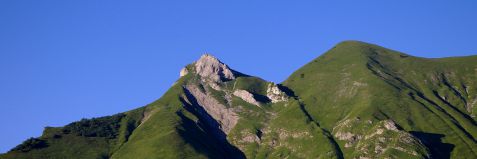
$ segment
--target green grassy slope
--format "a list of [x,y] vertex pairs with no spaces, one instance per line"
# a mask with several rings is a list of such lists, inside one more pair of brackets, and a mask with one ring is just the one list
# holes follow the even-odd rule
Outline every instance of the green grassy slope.
[[[280,158],[288,157],[293,158],[313,157],[336,158],[341,155],[330,134],[308,119],[300,108],[299,103],[295,100],[291,99],[287,102],[272,103],[267,100],[261,100],[266,94],[267,87],[270,83],[256,77],[240,76],[235,79],[221,84],[222,90],[215,90],[203,83],[197,75],[190,74],[183,77],[160,99],[148,106],[152,115],[134,131],[129,140],[120,150],[113,154],[112,158],[149,158],[153,156],[160,158]],[[193,101],[195,97],[188,96],[188,92],[183,88],[188,85],[195,85],[202,89],[203,93],[208,93],[220,103],[225,105],[229,109],[234,109],[240,118],[237,124],[226,137],[226,141],[221,141],[214,132],[205,118],[194,108],[195,104],[189,105],[187,101]],[[257,106],[247,102],[233,95],[229,105],[225,96],[235,90],[245,90],[254,94],[261,105]],[[286,125],[282,123],[290,123],[291,125]],[[322,144],[316,146],[317,142]]]
[[[0,159],[23,158],[110,158],[114,159],[145,158],[336,158],[447,158],[477,158],[477,130],[475,118],[477,111],[477,56],[431,59],[415,57],[374,45],[356,41],[347,41],[339,44],[321,56],[299,69],[278,87],[285,92],[284,100],[274,102],[268,97],[272,86],[276,85],[259,78],[235,72],[235,78],[217,82],[199,75],[193,64],[186,66],[189,73],[180,78],[161,98],[146,106],[127,112],[100,118],[86,119],[56,128],[46,128],[41,137],[29,139],[6,154],[1,154]],[[238,90],[247,92],[257,101],[251,102],[235,94]]]
[[33,138],[27,140],[10,151],[8,153],[0,155],[0,158],[5,159],[35,159],[40,158],[57,159],[70,158],[74,159],[91,158],[107,158],[117,150],[122,144],[126,142],[129,136],[139,123],[139,121],[142,116],[143,108],[139,108],[134,110],[110,116],[90,119],[83,119],[80,121],[69,124],[63,127],[46,127],[41,137]]
[[180,99],[184,94],[182,86],[188,82],[193,82],[196,80],[188,76],[181,79],[158,100],[148,105],[148,109],[149,116],[145,122],[138,127],[131,136],[129,141],[121,147],[119,151],[112,155],[112,158],[224,158],[230,151],[229,146],[219,142],[204,126],[198,124],[199,118],[192,112],[185,109],[184,104]]
[[[313,117],[320,121],[326,129],[331,130],[344,121],[358,118],[364,122],[353,124],[357,130],[351,132],[358,132],[365,128],[366,122],[390,119],[394,121],[407,132],[419,134],[414,136],[420,137],[423,143],[427,144],[434,158],[438,156],[457,158],[477,158],[477,146],[475,138],[477,134],[474,115],[475,103],[472,109],[470,102],[476,99],[477,56],[455,58],[429,59],[414,57],[374,45],[355,41],[347,41],[339,44],[323,55],[302,67],[290,76],[283,84],[293,90],[295,94],[303,100],[307,109]],[[345,157],[357,151],[353,147],[347,148],[341,143],[341,147],[345,153]],[[430,143],[435,143],[431,147]]]

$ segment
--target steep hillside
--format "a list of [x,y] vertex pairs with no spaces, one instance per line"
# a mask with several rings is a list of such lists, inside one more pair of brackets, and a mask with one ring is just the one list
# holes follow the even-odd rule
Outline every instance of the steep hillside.
[[0,155],[0,159],[21,158],[110,158],[116,159],[143,158],[403,158],[477,158],[477,128],[475,118],[477,111],[477,56],[439,59],[428,59],[415,57],[370,44],[354,41],[347,41],[339,44],[321,56],[299,69],[280,85],[233,70],[213,56],[205,54],[197,61],[184,67],[180,72],[180,77],[168,91],[159,99],[146,106],[127,112],[105,117],[81,120],[62,127],[47,127],[42,136],[29,139],[5,154]]
[[[113,154],[111,158],[147,158],[151,156],[159,156],[167,158],[264,158],[290,156],[300,157],[309,156],[332,158],[340,155],[337,146],[333,141],[330,134],[324,131],[315,123],[309,121],[301,110],[298,102],[288,96],[275,84],[234,71],[211,55],[204,55],[196,62],[184,68],[181,72],[181,79],[159,100],[149,105],[148,117],[131,136],[129,141]],[[282,125],[284,121],[293,121],[293,125]],[[300,148],[301,144],[311,146]],[[317,142],[323,145],[313,145]],[[310,151],[312,147],[316,151]]]
[[[322,123],[323,127],[333,132],[345,154],[357,154],[362,152],[361,147],[364,143],[376,146],[381,142],[375,141],[368,143],[369,128],[384,120],[391,120],[400,128],[418,138],[427,146],[433,157],[454,158],[476,158],[477,154],[475,114],[477,95],[476,83],[477,79],[477,56],[453,58],[433,59],[419,58],[370,44],[354,41],[347,41],[339,44],[321,56],[301,68],[291,75],[283,84],[288,87],[304,102],[306,108],[311,115]],[[390,149],[381,147],[381,151],[369,152],[374,155],[379,154],[384,154],[388,151],[399,151],[399,148]]]
[[140,108],[123,113],[116,114],[116,115],[90,119],[83,119],[77,122],[74,122],[63,127],[46,127],[41,137],[35,138],[30,138],[14,148],[9,152],[0,156],[0,158],[12,158],[19,159],[23,158],[28,159],[61,159],[68,158],[73,159],[96,158],[107,158],[124,143],[126,142],[131,134],[138,125],[144,111],[144,108]]

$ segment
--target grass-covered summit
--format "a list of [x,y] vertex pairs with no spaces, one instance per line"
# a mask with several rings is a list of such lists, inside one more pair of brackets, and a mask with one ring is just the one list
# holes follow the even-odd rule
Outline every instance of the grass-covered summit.
[[181,76],[176,82],[162,97],[148,105],[134,110],[105,117],[81,120],[62,127],[47,127],[41,137],[28,139],[7,153],[0,155],[0,158],[180,158],[477,158],[477,129],[475,117],[477,110],[477,56],[431,59],[415,57],[371,44],[355,41],[347,41],[339,44],[293,73],[288,79],[281,84],[277,84],[233,70],[212,55],[204,55],[197,61],[181,69]]
[[[364,151],[360,149],[363,144],[377,146],[390,141],[368,141],[366,136],[373,133],[368,131],[375,123],[385,120],[392,120],[402,129],[420,140],[427,148],[430,153],[430,157],[455,158],[475,158],[477,154],[477,146],[476,142],[477,130],[475,119],[475,114],[477,110],[477,56],[430,59],[416,57],[374,45],[356,41],[346,41],[337,45],[327,52],[293,73],[283,84],[292,90],[304,103],[311,116],[320,121],[324,128],[332,131],[335,137],[339,134],[347,133],[350,137],[338,139],[343,152],[352,156],[359,155]],[[401,145],[403,146],[383,148],[382,154],[399,149],[408,147],[410,145]],[[373,149],[365,149],[369,151],[376,151]]]

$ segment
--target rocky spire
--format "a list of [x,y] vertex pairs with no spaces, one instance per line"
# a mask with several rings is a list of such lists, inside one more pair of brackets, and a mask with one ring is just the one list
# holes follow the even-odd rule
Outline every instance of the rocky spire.
[[236,78],[236,74],[235,76],[233,69],[232,71],[228,66],[221,62],[215,57],[209,54],[203,54],[198,61],[196,61],[194,65],[196,74],[197,74],[203,78],[207,78],[210,79],[215,82],[221,82],[225,80],[231,80]]

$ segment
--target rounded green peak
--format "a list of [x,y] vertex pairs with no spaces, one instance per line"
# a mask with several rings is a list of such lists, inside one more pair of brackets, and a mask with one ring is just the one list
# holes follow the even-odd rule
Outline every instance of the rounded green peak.
[[355,40],[344,40],[346,41],[342,41],[337,44],[338,45],[375,45],[373,44],[361,41]]
[[331,49],[324,54],[330,54],[332,56],[347,56],[345,55],[352,56],[350,55],[359,56],[377,56],[398,57],[411,57],[410,55],[397,51],[393,50],[374,44],[361,41],[353,40],[348,40],[337,43],[332,49]]
[[[378,45],[365,42],[354,40],[347,40],[345,41],[340,42],[333,47],[334,48],[347,48],[364,49],[369,50],[369,48],[380,49],[387,49]],[[356,51],[358,51],[357,49]],[[363,51],[362,49],[361,51]]]

